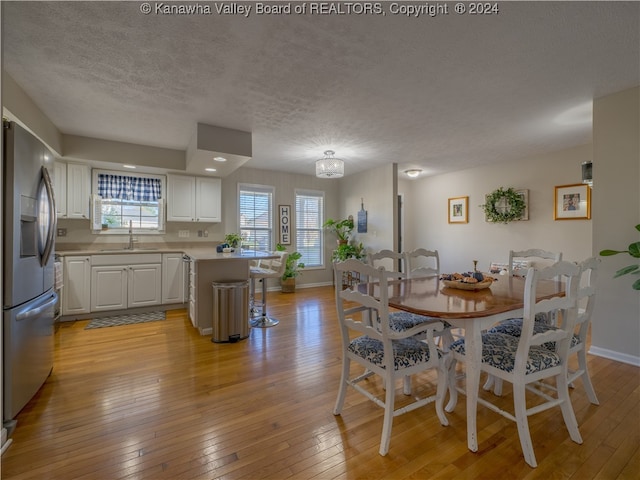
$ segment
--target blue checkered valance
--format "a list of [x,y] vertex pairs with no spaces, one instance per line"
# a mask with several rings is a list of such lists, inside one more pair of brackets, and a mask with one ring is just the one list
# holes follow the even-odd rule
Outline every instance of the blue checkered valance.
[[105,199],[115,199],[135,201],[156,201],[162,198],[161,185],[161,180],[156,178],[151,178],[109,174],[98,174],[98,195]]

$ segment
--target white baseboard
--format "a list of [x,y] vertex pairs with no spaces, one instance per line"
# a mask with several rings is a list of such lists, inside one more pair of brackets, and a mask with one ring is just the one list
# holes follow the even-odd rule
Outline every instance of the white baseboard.
[[588,353],[597,356],[617,361],[635,366],[640,366],[640,357],[630,355],[598,347],[591,346],[588,351]]

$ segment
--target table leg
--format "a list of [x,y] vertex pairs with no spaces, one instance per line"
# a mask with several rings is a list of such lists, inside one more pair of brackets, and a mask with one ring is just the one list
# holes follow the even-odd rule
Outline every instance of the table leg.
[[466,375],[466,387],[467,437],[469,450],[476,452],[478,449],[476,415],[477,417],[477,403],[479,391],[480,377],[480,367],[482,359],[482,340],[479,322],[472,323],[471,331],[467,330],[465,337]]

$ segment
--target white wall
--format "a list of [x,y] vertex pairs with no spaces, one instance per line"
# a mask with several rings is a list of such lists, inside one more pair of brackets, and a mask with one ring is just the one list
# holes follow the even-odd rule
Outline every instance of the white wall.
[[[603,249],[625,250],[630,243],[639,241],[639,234],[633,227],[640,223],[640,86],[622,92],[594,100],[594,191],[597,195],[594,204],[593,250],[595,255]],[[627,265],[638,264],[638,260],[626,255],[603,257],[598,280],[598,295],[592,327],[592,353],[634,364],[640,365],[640,292],[633,290],[630,285],[640,277],[628,275],[613,279],[615,271]]]
[[[592,145],[584,145],[549,154],[410,181],[403,181],[401,185],[404,195],[405,229],[405,250],[421,247],[439,250],[442,272],[469,271],[473,266],[472,260],[478,260],[479,269],[487,269],[492,261],[507,262],[509,250],[536,248],[554,251],[562,251],[565,259],[575,261],[583,260],[591,255],[592,222],[588,220],[554,220],[554,186],[581,183],[581,163],[592,158]],[[529,220],[500,224],[486,222],[482,208],[485,195],[499,187],[510,187],[529,190]],[[448,198],[469,196],[468,224],[448,224]]]

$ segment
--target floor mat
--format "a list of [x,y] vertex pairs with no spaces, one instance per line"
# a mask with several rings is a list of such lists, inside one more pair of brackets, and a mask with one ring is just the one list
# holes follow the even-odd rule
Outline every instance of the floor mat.
[[91,320],[91,321],[84,329],[91,329],[115,326],[149,322],[165,320],[165,311],[153,312],[125,315],[120,315],[100,318]]

